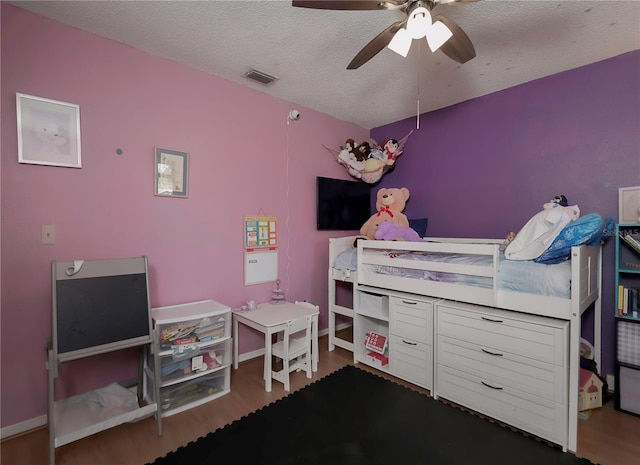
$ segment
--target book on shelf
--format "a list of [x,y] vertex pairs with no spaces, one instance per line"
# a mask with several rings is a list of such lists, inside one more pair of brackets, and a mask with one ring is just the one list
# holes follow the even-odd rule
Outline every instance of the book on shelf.
[[624,289],[623,296],[623,315],[627,315],[628,313],[628,309],[629,301],[628,297],[629,297],[628,289]]
[[626,287],[622,285],[618,285],[617,312],[618,316],[623,316],[632,315],[633,317],[637,317],[640,310],[640,288],[634,287]]
[[623,316],[624,309],[623,307],[624,297],[623,299],[624,293],[624,288],[623,284],[618,286],[617,305],[617,312],[618,316]]
[[633,248],[636,252],[640,254],[640,241],[633,236],[629,234],[624,234],[623,236],[622,234],[622,239]]
[[638,299],[638,288],[628,288],[628,310],[627,314],[631,314],[634,318],[637,317],[639,308]]

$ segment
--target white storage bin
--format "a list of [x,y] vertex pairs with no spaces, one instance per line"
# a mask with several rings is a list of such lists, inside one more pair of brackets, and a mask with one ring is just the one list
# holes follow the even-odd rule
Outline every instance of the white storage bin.
[[369,314],[375,314],[387,317],[389,316],[389,298],[390,297],[366,292],[360,292],[360,310]]
[[640,370],[638,370],[628,367],[621,366],[619,373],[619,383],[620,409],[624,411],[631,412],[640,415]]

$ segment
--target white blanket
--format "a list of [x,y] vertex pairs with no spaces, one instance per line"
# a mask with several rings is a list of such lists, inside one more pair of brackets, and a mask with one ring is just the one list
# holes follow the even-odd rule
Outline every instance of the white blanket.
[[566,210],[566,208],[574,208],[579,216],[579,210],[577,206],[572,207],[565,207],[545,209],[532,217],[518,233],[513,241],[509,244],[505,250],[505,257],[510,260],[532,260],[540,256],[550,245],[563,228],[572,221],[572,216]]

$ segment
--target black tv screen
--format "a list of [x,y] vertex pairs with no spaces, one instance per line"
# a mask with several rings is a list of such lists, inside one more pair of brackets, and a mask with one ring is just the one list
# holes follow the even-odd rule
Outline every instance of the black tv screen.
[[317,206],[316,210],[317,216],[317,230],[359,230],[371,215],[371,187],[367,183],[321,177],[317,177]]

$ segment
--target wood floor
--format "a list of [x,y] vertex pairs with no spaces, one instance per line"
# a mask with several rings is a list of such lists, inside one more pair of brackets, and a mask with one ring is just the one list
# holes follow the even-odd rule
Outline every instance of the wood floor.
[[[122,464],[143,465],[169,452],[283,397],[287,394],[280,383],[274,382],[272,393],[265,392],[262,377],[262,357],[241,363],[238,371],[232,371],[231,392],[220,398],[191,410],[163,419],[163,435],[158,438],[155,418],[149,418],[130,424],[125,424],[69,444],[56,449],[56,465],[118,465]],[[578,455],[600,465],[640,465],[640,418],[615,411],[611,400],[602,408],[595,410],[589,419],[579,422]],[[0,446],[1,465],[44,465],[48,463],[48,434],[46,427],[26,434],[3,441]],[[327,351],[327,335],[320,338],[320,361],[318,370],[309,381],[302,372],[292,374],[292,392],[352,362],[352,354],[339,348],[331,352]],[[391,377],[389,378],[422,392],[428,392]],[[358,367],[380,373],[359,363]]]

